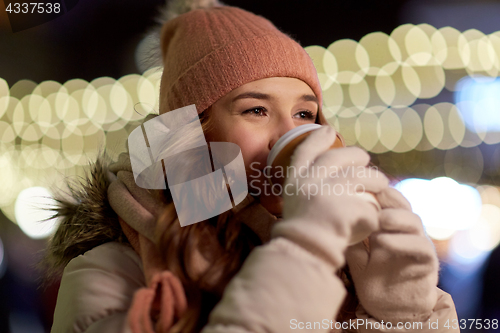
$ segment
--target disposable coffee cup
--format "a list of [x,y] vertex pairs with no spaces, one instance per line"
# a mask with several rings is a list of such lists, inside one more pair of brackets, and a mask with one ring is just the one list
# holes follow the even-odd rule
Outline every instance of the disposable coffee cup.
[[[291,164],[291,158],[295,149],[301,143],[314,131],[322,127],[320,124],[307,124],[296,127],[284,134],[275,144],[268,155],[267,164],[270,168],[270,180],[273,185],[278,184],[282,187],[285,181],[288,168]],[[354,230],[350,242],[351,245],[359,242],[366,238],[373,230]],[[374,205],[379,212],[382,208],[373,193],[365,192],[360,192],[355,194]],[[337,133],[336,139],[330,147],[329,149],[341,148],[346,146],[343,137]]]
[[[313,131],[323,127],[318,124],[306,124],[297,127],[287,132],[275,143],[268,156],[267,165],[271,167],[271,180],[272,184],[278,184],[282,186],[285,181],[287,167],[291,165],[291,157],[294,151],[300,143],[302,143]],[[337,133],[336,139],[329,149],[345,147],[344,139]],[[285,171],[282,177],[278,177],[279,172],[276,172],[280,169]]]

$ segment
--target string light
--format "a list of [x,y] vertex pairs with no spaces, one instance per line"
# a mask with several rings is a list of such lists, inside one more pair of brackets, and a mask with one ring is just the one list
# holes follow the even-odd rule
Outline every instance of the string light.
[[393,38],[382,32],[375,32],[367,35],[362,38],[359,43],[365,49],[368,54],[370,66],[367,72],[368,75],[375,76],[381,74],[387,76],[393,74],[401,61],[401,54],[398,46]]
[[441,116],[439,112],[435,107],[431,106],[425,114],[424,123],[424,128],[425,134],[428,140],[433,147],[437,147],[440,143],[443,138],[444,125]]
[[31,238],[38,239],[48,237],[55,229],[57,225],[56,220],[50,218],[52,213],[48,208],[52,207],[54,204],[51,193],[46,189],[42,187],[31,187],[23,190],[16,199],[15,208],[15,214],[18,224],[23,232]]
[[441,177],[430,180],[418,179],[407,179],[400,182],[394,187],[402,192],[411,204],[414,212],[421,217],[424,226],[445,229],[464,230],[469,229],[475,225],[479,217],[481,209],[481,198],[479,192],[474,188],[470,186],[457,183],[455,180],[445,177]]
[[408,55],[408,59],[406,61],[408,64],[415,65],[415,67],[428,65],[430,63],[433,56],[432,53],[432,45],[430,40],[426,33],[418,26],[411,26],[404,36],[404,43],[406,51]]
[[408,107],[409,108],[404,108],[401,118],[402,134],[402,141],[407,145],[407,151],[415,149],[420,141],[423,135],[423,128],[421,119],[417,112],[413,109]]
[[365,110],[367,105],[369,101],[369,89],[367,84],[365,80],[362,80],[354,84],[350,84],[348,87],[349,91],[349,96],[352,104],[361,111]]
[[[329,112],[331,112],[331,116],[335,115],[341,108],[344,102],[343,91],[341,85],[336,84],[332,84],[328,89],[324,90],[324,94],[323,99],[324,105]],[[325,113],[325,117],[329,118]]]
[[37,85],[34,81],[28,80],[21,80],[17,82],[10,88],[9,92],[10,96],[14,97],[20,100],[21,99],[25,96],[31,94],[33,91],[37,86]]
[[[437,29],[427,24],[414,25],[406,24],[397,28],[389,35],[379,32],[368,34],[357,43],[352,40],[338,40],[325,49],[319,46],[311,46],[306,48],[317,68],[324,93],[324,98],[329,117],[339,117],[341,113],[352,105],[361,110],[356,116],[361,117],[364,112],[383,112],[386,106],[393,108],[404,108],[412,105],[417,98],[423,99],[435,97],[447,86],[456,79],[456,71],[461,70],[475,79],[478,74],[493,77],[497,75],[500,65],[500,31],[486,36],[479,31],[472,29],[462,33],[451,27]],[[492,144],[500,142],[500,134],[483,131],[478,136],[466,131],[461,117],[455,108],[451,109],[447,107],[427,108],[428,116],[422,115],[422,125],[428,118],[426,140],[428,145],[425,149],[451,149],[459,145],[466,147],[476,146],[482,142]],[[455,70],[450,75],[451,82],[447,82],[448,78],[447,70]],[[391,149],[407,150],[397,144]],[[368,144],[355,141],[366,149]],[[399,127],[393,128],[397,136]],[[437,129],[436,133],[431,133],[433,129]],[[412,141],[411,147],[416,147]]]
[[380,139],[380,142],[384,145],[387,150],[393,150],[398,143],[401,139],[402,135],[402,127],[401,123],[400,118],[392,109],[388,109],[380,115],[378,121],[378,125],[379,133],[377,133]]
[[[455,140],[455,136],[459,135],[452,135],[451,125],[459,127],[461,123],[456,120],[458,120],[456,114],[457,114],[456,109],[453,104],[449,103],[439,103],[432,106],[432,107],[439,115],[443,125],[442,130],[442,137],[440,142],[434,146],[437,148],[444,150],[449,150],[454,148],[460,143]],[[450,119],[451,115],[452,124],[449,123]],[[459,129],[455,131],[459,132]]]
[[2,118],[7,109],[9,101],[9,88],[7,83],[4,79],[0,78],[0,119]]
[[[344,39],[334,42],[326,49],[332,53],[336,61],[338,69],[338,73],[332,72],[327,73],[331,76],[336,77],[336,82],[343,84],[354,84],[358,83],[362,80],[369,69],[369,59],[368,54],[362,45],[358,44],[355,40]],[[330,66],[323,63],[323,66],[328,68]]]
[[355,127],[355,132],[357,141],[361,146],[367,150],[371,150],[375,146],[378,141],[379,136],[377,131],[378,119],[377,115],[370,113],[366,112],[359,115],[356,120]]
[[4,121],[0,121],[0,142],[7,143],[9,143],[15,140],[16,136],[16,135],[11,124]]
[[483,204],[480,217],[478,223],[470,231],[470,236],[472,244],[477,248],[483,251],[492,251],[500,242],[500,209],[498,206],[489,204]]
[[376,92],[380,98],[382,102],[386,105],[392,105],[395,99],[396,95],[396,86],[394,82],[393,77],[383,70],[382,70],[376,75],[375,82],[375,86]]

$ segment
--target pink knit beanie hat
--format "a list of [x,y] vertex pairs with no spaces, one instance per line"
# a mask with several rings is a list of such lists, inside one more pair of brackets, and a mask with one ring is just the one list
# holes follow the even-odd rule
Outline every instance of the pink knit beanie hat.
[[[317,73],[310,57],[298,43],[280,31],[267,19],[235,7],[223,6],[217,6],[209,8],[197,9],[186,13],[166,22],[162,29],[160,39],[164,70],[161,81],[160,98],[160,114],[195,103],[199,114],[204,111],[219,99],[234,89],[249,82],[270,77],[288,77],[300,79],[309,85],[321,103],[322,95]],[[320,111],[319,123],[327,124],[325,119]]]

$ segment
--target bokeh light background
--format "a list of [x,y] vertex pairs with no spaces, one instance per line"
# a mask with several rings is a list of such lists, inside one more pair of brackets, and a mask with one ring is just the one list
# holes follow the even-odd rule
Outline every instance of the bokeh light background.
[[[454,297],[460,318],[500,319],[500,304],[490,300],[500,289],[490,282],[499,278],[500,262],[497,253],[500,240],[500,75],[500,24],[493,21],[500,10],[489,2],[462,1],[462,12],[446,1],[438,1],[440,6],[420,6],[411,1],[399,3],[399,21],[427,22],[415,24],[401,22],[388,32],[364,32],[359,39],[337,38],[333,33],[329,44],[306,47],[318,71],[324,95],[324,112],[329,121],[344,137],[349,145],[359,145],[371,153],[374,163],[394,178],[394,184],[411,202],[415,212],[421,216],[427,232],[434,242],[442,264],[440,286]],[[143,65],[140,53],[151,38],[144,34],[128,52],[137,62],[135,68],[116,77],[100,76],[87,81],[77,77],[61,82],[50,80],[36,82],[28,77],[11,82],[2,77],[1,69],[9,63],[0,63],[0,209],[5,217],[0,229],[0,289],[4,302],[0,301],[1,318],[8,322],[0,328],[14,332],[42,332],[48,329],[57,284],[42,291],[34,289],[37,274],[31,265],[40,257],[39,253],[58,221],[37,222],[50,217],[39,208],[51,205],[51,197],[55,188],[63,188],[67,177],[84,176],[85,167],[105,146],[112,159],[125,149],[125,139],[147,114],[157,112],[161,67]],[[459,15],[439,15],[439,11],[445,11],[448,3],[450,13],[460,13],[470,20],[471,28],[465,29]],[[246,3],[234,1],[230,3],[259,12]],[[490,14],[480,20],[473,21],[477,11]],[[23,306],[22,301],[37,299],[33,306]],[[5,291],[9,283],[19,290]],[[323,23],[323,34],[327,34],[328,22]],[[13,300],[19,292],[22,300]]]

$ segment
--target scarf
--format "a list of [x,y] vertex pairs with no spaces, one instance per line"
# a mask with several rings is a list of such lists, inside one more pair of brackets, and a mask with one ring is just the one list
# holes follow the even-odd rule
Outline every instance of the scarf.
[[[165,205],[157,199],[147,190],[136,185],[128,153],[122,153],[117,162],[110,165],[108,175],[111,183],[108,189],[108,198],[111,206],[118,216],[120,224],[129,242],[142,260],[145,278],[147,286],[136,291],[127,318],[128,323],[133,333],[167,333],[170,329],[186,310],[188,305],[182,284],[176,276],[167,270],[162,260],[162,256],[154,243],[154,236],[157,220]],[[246,198],[232,209],[235,219],[239,219],[258,235],[263,243],[269,241],[271,228],[279,220],[271,214],[249,194]],[[199,251],[195,251],[192,270],[196,274],[204,272],[210,264]]]

